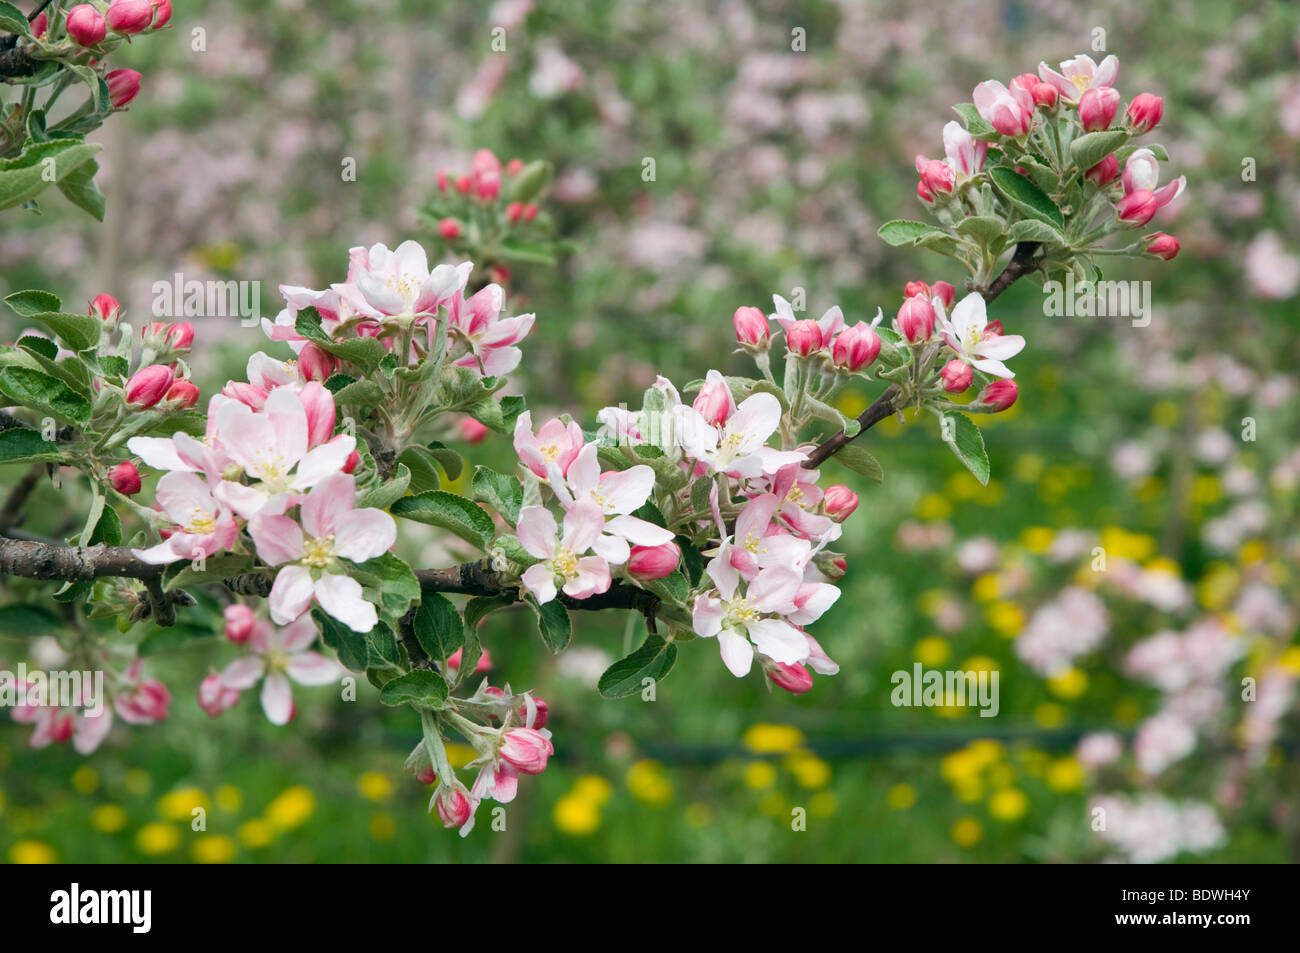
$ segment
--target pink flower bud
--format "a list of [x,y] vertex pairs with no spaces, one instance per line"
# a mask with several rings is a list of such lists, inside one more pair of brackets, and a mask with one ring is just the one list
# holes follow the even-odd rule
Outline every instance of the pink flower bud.
[[1180,243],[1174,236],[1164,233],[1156,233],[1149,237],[1150,241],[1145,249],[1147,253],[1168,261],[1176,257],[1180,250]]
[[32,35],[38,39],[44,37],[48,29],[48,16],[46,12],[42,11],[30,24]]
[[847,487],[842,485],[834,485],[827,488],[824,493],[822,502],[826,515],[837,522],[843,522],[855,511],[859,504],[858,494]]
[[79,45],[85,47],[96,45],[105,39],[107,27],[103,17],[91,4],[78,4],[69,10],[66,17],[66,27],[68,35]]
[[422,768],[416,773],[416,777],[419,782],[428,785],[437,783],[438,779],[437,775],[431,765]]
[[1117,212],[1121,220],[1135,227],[1139,227],[1149,222],[1159,208],[1159,202],[1151,191],[1144,189],[1139,189],[1123,197],[1117,204]]
[[89,311],[90,316],[98,318],[108,331],[115,329],[119,320],[121,311],[118,301],[112,296],[106,293],[99,295],[90,302]]
[[1115,179],[1119,173],[1119,164],[1116,156],[1112,152],[1088,170],[1084,177],[1098,187],[1102,187]]
[[766,350],[769,340],[768,320],[758,308],[750,306],[738,307],[732,317],[738,343],[747,349]]
[[932,286],[931,293],[928,297],[939,297],[947,310],[951,310],[955,302],[955,295],[956,291],[953,285],[944,281],[936,281]]
[[[114,705],[119,716],[129,724],[148,724],[164,720],[168,717],[171,698],[170,692],[162,682],[155,679],[146,679],[141,681],[131,689],[118,695]],[[138,660],[132,667],[133,678],[138,672]]]
[[545,769],[548,757],[555,752],[552,743],[536,729],[522,728],[514,728],[504,733],[500,750],[500,757],[523,773],[536,775]]
[[168,409],[187,409],[194,406],[198,401],[200,394],[199,387],[190,380],[177,380],[169,387],[162,404]]
[[358,452],[354,449],[346,459],[342,469],[344,473],[352,474],[360,462],[360,457]]
[[324,382],[334,373],[338,366],[338,360],[332,355],[313,343],[307,343],[298,354],[298,369],[304,380]]
[[[490,670],[492,666],[491,656],[487,650],[483,649],[476,665],[475,674],[479,674],[486,671]],[[448,657],[447,664],[449,669],[458,669],[462,659],[462,650],[459,649]]]
[[[549,706],[545,700],[538,698],[534,698],[534,716],[533,723],[530,727],[539,730],[543,728],[548,721],[549,713]],[[520,718],[526,722],[527,718],[527,704],[525,703],[520,706],[518,713]]]
[[172,370],[168,366],[153,364],[138,371],[128,381],[125,391],[127,403],[136,408],[142,409],[152,407],[164,398],[173,384],[174,378]]
[[154,9],[149,0],[113,0],[108,9],[106,19],[108,28],[119,34],[129,35],[139,33],[149,28],[154,18]]
[[766,672],[769,679],[776,685],[795,695],[805,694],[813,687],[813,675],[805,666],[782,663],[776,663],[775,667]]
[[678,566],[682,554],[676,543],[670,542],[653,546],[638,545],[631,548],[626,567],[627,574],[632,578],[641,581],[661,579],[671,574]]
[[223,617],[225,621],[224,634],[232,642],[239,644],[246,643],[253,633],[256,621],[255,615],[251,607],[241,603],[236,603],[226,607],[223,611]]
[[987,324],[984,333],[985,338],[1003,335],[1005,333],[1005,329],[1001,319],[996,319]]
[[166,332],[165,340],[170,350],[177,353],[184,353],[190,351],[194,337],[194,326],[188,322],[182,322],[170,326]]
[[308,381],[301,389],[299,396],[306,414],[308,431],[308,447],[315,447],[327,442],[333,437],[336,423],[336,410],[333,394],[318,381]]
[[929,299],[919,296],[913,296],[905,301],[898,313],[894,323],[896,329],[908,342],[913,344],[930,340],[932,336],[936,318],[933,306]]
[[108,471],[109,481],[115,491],[123,495],[130,496],[141,491],[141,476],[136,466],[131,461],[126,461],[115,466]]
[[917,164],[920,179],[918,189],[918,194],[927,201],[933,201],[935,196],[950,194],[955,186],[955,172],[947,163],[941,160],[926,160],[918,155]]
[[475,190],[478,197],[484,201],[493,201],[500,195],[501,181],[499,172],[490,172],[475,177]]
[[532,222],[536,217],[538,213],[538,207],[534,204],[528,203],[530,204],[525,204],[522,213],[523,221],[528,222]]
[[930,287],[926,282],[918,280],[908,281],[904,288],[904,298],[906,299],[918,295],[920,295],[928,299],[931,295]]
[[470,161],[470,172],[476,176],[488,174],[499,174],[501,170],[501,162],[490,149],[478,149]]
[[722,426],[735,408],[735,403],[724,379],[716,379],[705,382],[691,406],[710,424],[716,427]]
[[141,74],[134,70],[122,68],[113,70],[106,75],[105,80],[109,90],[110,100],[113,107],[120,108],[124,107],[136,98],[140,90],[140,84]]
[[152,24],[152,29],[157,30],[161,29],[167,25],[172,15],[172,7],[171,0],[150,0],[154,10],[154,16]]
[[1089,132],[1105,130],[1109,128],[1117,112],[1120,99],[1119,92],[1112,87],[1094,87],[1084,91],[1078,105],[1079,117],[1085,131]]
[[466,443],[475,444],[481,442],[487,435],[490,429],[473,417],[465,416],[458,422],[458,430],[461,437]]
[[446,171],[439,171],[436,176],[436,184],[439,191],[444,193],[447,192],[450,187],[450,181]]
[[506,207],[506,215],[507,219],[511,224],[516,223],[521,219],[523,212],[523,203],[515,201],[509,203]]
[[474,185],[473,179],[467,175],[462,175],[455,180],[454,187],[458,193],[467,194],[473,189]]
[[442,237],[447,240],[454,240],[460,235],[461,229],[459,222],[454,218],[448,217],[442,219],[439,223],[439,232]]
[[965,391],[971,384],[973,380],[973,369],[966,363],[958,359],[952,359],[944,366],[941,372],[941,379],[945,390],[950,393],[960,393]]
[[1041,82],[1037,74],[1028,72],[1023,74],[1019,74],[1010,81],[1009,86],[1013,91],[1018,88],[1027,92],[1031,92],[1034,87]]
[[198,702],[201,709],[211,717],[217,717],[237,703],[239,699],[239,691],[226,685],[222,680],[219,674],[212,674],[203,679],[198,689]]
[[877,357],[881,349],[881,340],[874,330],[865,322],[860,321],[836,335],[832,347],[832,360],[835,366],[851,372],[855,372],[869,366]]
[[506,166],[506,171],[508,175],[512,177],[517,175],[525,169],[525,164],[523,160],[519,158],[514,158],[509,161]]
[[446,828],[457,828],[465,825],[474,814],[474,805],[464,791],[459,788],[449,788],[443,787],[436,796],[436,810],[439,818]]
[[1030,90],[1031,94],[1036,106],[1040,106],[1046,109],[1050,109],[1056,105],[1058,98],[1058,92],[1056,88],[1049,83],[1037,82]]
[[267,392],[247,382],[235,381],[229,381],[221,390],[222,395],[239,401],[255,411],[261,411],[268,397]]
[[817,322],[811,319],[804,319],[795,322],[786,332],[787,349],[799,356],[807,356],[820,349],[823,344],[821,329]]
[[1132,100],[1127,110],[1127,115],[1135,133],[1139,134],[1147,132],[1156,127],[1162,118],[1163,103],[1162,98],[1149,93],[1141,93]]
[[1012,406],[1018,398],[1018,386],[1014,380],[1003,379],[995,381],[983,389],[977,399],[977,403],[981,404],[995,412],[1001,412]]

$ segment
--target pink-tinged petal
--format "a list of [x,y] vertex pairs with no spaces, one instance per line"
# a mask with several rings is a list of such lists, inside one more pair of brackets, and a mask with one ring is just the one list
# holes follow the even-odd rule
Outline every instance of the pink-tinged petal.
[[378,622],[376,608],[365,599],[362,587],[358,581],[350,577],[326,572],[316,581],[314,589],[316,597],[325,611],[357,632],[369,632]]
[[832,675],[839,673],[840,666],[827,654],[814,637],[805,632],[804,634],[809,646],[809,654],[805,664],[819,674]]
[[222,671],[220,675],[221,684],[239,691],[249,689],[258,682],[264,675],[266,671],[266,660],[260,656],[245,656],[229,663]]
[[188,525],[197,517],[209,517],[215,514],[217,507],[206,481],[192,472],[169,472],[160,479],[157,488],[156,499],[168,516],[182,526]]
[[1004,379],[1011,379],[1016,376],[1007,366],[1000,361],[989,359],[972,359],[970,362],[974,368],[992,376]]
[[601,476],[593,497],[607,514],[627,514],[643,505],[649,498],[654,486],[655,478],[654,472],[649,466],[637,465],[622,471],[611,471]]
[[987,113],[993,109],[1000,99],[1011,96],[1008,90],[1001,82],[990,80],[978,84],[973,91],[973,102],[983,118],[988,119]]
[[997,360],[1005,360],[1009,359],[1022,351],[1026,343],[1024,337],[1019,335],[999,335],[983,340],[975,349],[975,353],[979,356]]
[[545,507],[532,505],[521,508],[517,529],[517,536],[524,549],[533,556],[540,559],[546,559],[554,554],[558,527],[554,517]]
[[795,598],[797,609],[788,614],[789,621],[797,625],[808,625],[818,620],[838,599],[841,593],[840,589],[835,586],[823,583],[808,583],[801,586]]
[[1158,209],[1165,206],[1182,194],[1186,186],[1186,177],[1181,175],[1177,179],[1154,191],[1154,196]]
[[317,447],[306,454],[299,463],[293,481],[294,488],[307,489],[336,474],[340,474],[348,458],[355,448],[356,442],[353,436],[342,434]]
[[308,651],[298,653],[292,656],[286,666],[286,674],[296,683],[306,686],[320,686],[338,681],[343,671],[336,662],[317,652]]
[[383,279],[370,272],[366,272],[358,276],[355,286],[369,306],[386,315],[394,315],[403,313],[406,308],[405,301],[388,287]]
[[749,635],[755,645],[762,653],[775,661],[786,664],[793,664],[807,657],[809,650],[808,645],[803,633],[785,621],[774,619],[762,619],[748,623],[747,628]]
[[1091,88],[1114,86],[1118,73],[1119,64],[1116,56],[1112,54],[1105,57],[1092,75],[1090,84]]
[[164,565],[190,557],[177,553],[175,540],[179,534],[174,534],[156,546],[146,549],[133,549],[132,553],[140,560],[153,565]]
[[634,545],[657,546],[671,541],[675,537],[671,531],[634,516],[626,515],[613,517],[605,525],[605,531],[618,535]]
[[[584,445],[570,466],[567,476],[568,484],[575,496],[589,494],[601,482],[598,457],[597,458],[598,446],[594,441]],[[653,486],[653,470],[651,476]],[[552,484],[556,482],[552,476]]]
[[78,753],[84,755],[92,754],[100,745],[111,729],[113,720],[111,708],[106,707],[97,715],[90,715],[82,714],[78,720],[73,736],[73,746]]
[[[249,520],[265,512],[269,515],[280,515],[270,512],[278,507],[271,505],[271,498],[260,486],[250,486],[230,481],[222,480],[216,484],[213,494],[217,501],[232,510],[244,519]],[[283,512],[282,506],[279,512]]]
[[305,612],[311,603],[313,588],[313,583],[310,573],[305,567],[290,565],[282,568],[276,575],[268,601],[271,617],[277,624],[284,625],[295,620]]
[[1079,91],[1069,79],[1060,73],[1052,69],[1044,62],[1040,62],[1038,69],[1039,76],[1045,82],[1055,87],[1062,96],[1070,101],[1075,101],[1079,95]]
[[628,541],[621,536],[606,534],[602,534],[591,546],[592,551],[611,565],[622,565],[627,562],[630,556],[630,547]]
[[757,562],[760,568],[790,568],[801,572],[811,555],[812,547],[808,540],[782,533],[770,535],[764,538],[757,553]]
[[732,629],[725,629],[718,634],[720,653],[724,664],[731,673],[737,677],[742,677],[748,674],[752,665],[754,650],[750,642],[745,638]]
[[589,500],[577,500],[564,516],[562,542],[577,555],[588,551],[605,528],[605,515],[598,506]]
[[763,611],[785,614],[794,610],[794,599],[802,580],[800,575],[791,569],[779,568],[771,568],[763,571],[752,581],[747,591],[747,598]]
[[291,685],[283,673],[273,672],[263,682],[261,693],[261,705],[268,719],[273,725],[281,726],[288,723],[293,713],[293,703]]
[[780,425],[781,409],[778,399],[770,393],[761,392],[750,396],[739,404],[735,413],[726,423],[724,431],[727,435],[736,435],[740,437],[736,451],[738,455],[752,453],[765,443]]
[[688,405],[678,405],[673,408],[674,424],[680,445],[687,455],[698,460],[708,459],[717,449],[719,441],[719,432],[700,414]]
[[978,338],[987,325],[986,307],[983,297],[977,293],[971,293],[958,302],[952,312],[951,322],[957,337],[964,343]]
[[257,515],[247,525],[256,545],[258,556],[269,565],[276,566],[302,558],[304,551],[304,539],[302,530],[297,522],[288,517]]
[[696,597],[692,610],[692,627],[696,634],[703,637],[715,637],[721,629],[721,623],[724,616],[723,603],[719,600],[706,595]]
[[738,546],[744,546],[761,539],[765,535],[780,502],[775,494],[767,493],[756,497],[745,504],[736,519],[734,537]]
[[288,653],[295,653],[303,651],[311,647],[316,641],[318,634],[318,630],[315,622],[309,614],[304,614],[293,622],[277,630],[275,634],[275,641],[279,648]]
[[555,598],[557,591],[552,570],[542,564],[536,564],[526,569],[521,578],[526,588],[533,594],[539,604],[544,604]]
[[733,598],[737,589],[739,581],[739,574],[732,564],[731,557],[734,548],[724,544],[719,552],[706,566],[707,573],[714,582],[723,598],[729,600]]
[[611,576],[608,563],[598,556],[589,556],[577,560],[577,576],[564,584],[563,591],[568,595],[577,599],[584,599],[607,591],[611,584]]
[[388,513],[376,508],[366,508],[353,511],[346,515],[335,532],[335,551],[338,556],[358,562],[363,562],[387,552],[395,543],[397,532],[395,520]]
[[523,314],[515,317],[499,320],[483,334],[481,341],[482,346],[492,348],[500,348],[515,344],[525,338],[530,332],[535,322],[535,314]]
[[284,459],[296,462],[306,453],[308,442],[308,429],[307,416],[299,394],[290,388],[277,388],[270,393],[264,407],[263,413],[272,426],[275,436],[275,448]]
[[201,469],[182,460],[172,438],[134,437],[127,441],[128,450],[140,457],[145,464],[156,469],[172,471],[195,471]]
[[459,365],[480,368],[483,375],[499,377],[507,375],[516,369],[521,361],[523,352],[518,348],[511,346],[501,346],[483,350],[477,358],[469,354],[455,362]]
[[[517,795],[519,776],[519,770],[509,763],[501,762],[493,773],[491,786],[492,798],[500,803],[511,803]],[[486,770],[491,770],[491,766],[485,766]]]
[[[222,406],[219,412],[218,433],[221,445],[233,460],[254,475],[261,473],[263,466],[273,454],[279,452],[275,430],[270,420],[264,414],[256,414],[240,403],[233,402]],[[305,441],[305,417],[303,424]]]
[[345,517],[353,511],[355,500],[355,479],[352,475],[339,472],[324,479],[309,492],[301,507],[302,526],[307,535],[319,540],[335,533]]
[[819,329],[822,335],[823,341],[828,342],[845,327],[845,321],[842,310],[838,305],[829,308],[818,322]]

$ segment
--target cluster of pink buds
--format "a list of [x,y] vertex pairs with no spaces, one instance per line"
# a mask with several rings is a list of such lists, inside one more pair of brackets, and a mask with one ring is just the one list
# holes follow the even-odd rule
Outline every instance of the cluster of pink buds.
[[142,660],[134,659],[124,672],[104,670],[103,695],[90,686],[83,686],[78,697],[62,700],[72,704],[62,704],[43,694],[49,690],[49,685],[30,682],[19,683],[23,701],[13,708],[14,722],[35,726],[29,743],[34,749],[70,741],[78,753],[88,755],[97,750],[112,728],[115,713],[124,723],[137,726],[148,725],[167,719],[172,695],[160,680],[144,677]]
[[127,404],[131,409],[139,410],[157,407],[164,410],[181,410],[194,406],[199,398],[199,389],[191,380],[176,377],[172,367],[159,364],[152,364],[139,370],[128,380],[125,391]]
[[[497,213],[509,225],[532,222],[538,215],[538,207],[530,200],[513,199],[514,186],[528,168],[523,160],[516,158],[504,163],[489,149],[478,149],[472,158],[469,173],[457,175],[439,170],[436,179],[438,191],[448,198],[457,195],[482,206],[500,206]],[[465,220],[474,216],[468,208],[464,214],[443,216],[438,223],[439,235],[450,243],[465,235]]]
[[77,44],[84,47],[93,47],[103,42],[109,33],[124,37],[161,29],[167,25],[172,15],[172,0],[113,0],[107,4],[80,3],[68,10],[65,21],[67,34]]

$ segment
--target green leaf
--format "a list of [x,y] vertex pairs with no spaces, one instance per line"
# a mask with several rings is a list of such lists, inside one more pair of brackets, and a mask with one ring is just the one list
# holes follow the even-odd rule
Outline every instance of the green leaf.
[[403,654],[389,626],[381,621],[365,634],[369,656],[368,677],[374,668],[385,668],[402,669],[404,661]]
[[417,669],[395,678],[384,684],[379,693],[379,699],[384,705],[395,706],[411,704],[418,708],[438,710],[445,707],[448,694],[448,686],[442,676],[432,671]]
[[314,608],[311,613],[319,627],[324,644],[335,651],[341,664],[350,670],[357,672],[363,672],[369,665],[369,652],[365,634],[356,632],[347,625],[335,619],[319,608]]
[[664,602],[680,606],[684,606],[690,594],[690,586],[680,569],[676,569],[667,576],[660,579],[646,581],[643,585]]
[[1029,241],[1038,242],[1049,245],[1062,246],[1066,244],[1064,236],[1055,227],[1036,219],[1025,219],[1013,224],[1008,233],[1008,242],[1015,243]]
[[26,16],[14,6],[7,2],[0,2],[0,32],[18,35],[30,39],[32,35],[29,23]]
[[1088,133],[1078,137],[1071,142],[1069,148],[1072,160],[1081,171],[1086,172],[1128,140],[1129,134],[1121,129]]
[[1059,229],[1064,228],[1064,221],[1060,209],[1033,183],[1013,170],[1005,167],[996,167],[989,170],[989,175],[997,189],[1018,209],[1025,214],[1054,226]]
[[48,186],[61,181],[80,165],[90,159],[102,147],[97,144],[88,144],[75,139],[58,139],[36,143],[29,143],[17,157],[0,160],[0,209],[22,205],[40,193]]
[[356,508],[386,508],[405,495],[412,478],[412,473],[407,466],[399,462],[391,478],[372,487],[359,496],[355,504]]
[[487,504],[494,509],[512,526],[517,524],[520,510],[523,502],[523,489],[518,479],[501,474],[485,466],[476,466],[472,482],[472,490],[474,499]]
[[64,383],[42,372],[28,368],[11,366],[0,370],[0,390],[15,403],[34,409],[41,413],[73,422],[83,426],[89,421],[92,408],[91,401],[75,392]]
[[877,459],[867,450],[856,444],[847,444],[834,454],[833,458],[843,465],[857,473],[877,483],[883,483],[883,470]]
[[388,398],[382,388],[372,380],[362,380],[352,381],[345,376],[336,374],[331,376],[326,385],[337,378],[342,378],[349,381],[334,392],[335,401],[337,405],[350,404],[366,408],[372,408],[386,402]]
[[13,463],[23,463],[58,462],[61,458],[61,454],[56,444],[43,439],[38,431],[18,427],[0,432],[0,464]]
[[967,130],[973,137],[981,139],[998,139],[1000,135],[995,128],[981,116],[976,106],[972,103],[961,103],[952,107],[963,120]]
[[299,312],[295,321],[295,331],[342,361],[356,366],[366,373],[372,373],[387,354],[384,344],[376,338],[360,337],[336,341],[324,331],[319,314],[314,307],[308,307]]
[[465,625],[454,605],[442,595],[430,592],[424,594],[413,619],[413,630],[417,641],[431,659],[443,662],[463,646]]
[[677,658],[677,647],[675,643],[667,642],[659,636],[652,633],[636,651],[612,664],[601,676],[598,683],[598,690],[601,696],[608,698],[624,697],[641,691],[647,678],[656,683],[662,680],[671,670]]
[[58,312],[61,307],[61,300],[55,295],[49,292],[40,290],[25,290],[10,294],[4,299],[11,309],[21,316],[26,317],[47,312]]
[[953,452],[982,485],[987,484],[990,474],[990,468],[981,431],[967,414],[953,412],[943,414],[941,421],[941,434],[944,441],[949,445]]
[[464,465],[464,458],[457,452],[447,447],[439,441],[433,441],[427,445],[427,450],[438,462],[449,480],[457,480],[462,472]]
[[1006,226],[1002,219],[995,216],[968,216],[957,223],[956,230],[959,234],[973,238],[980,246],[988,246],[1003,236]]
[[544,642],[553,653],[557,653],[566,648],[571,638],[571,622],[567,611],[557,598],[540,605],[530,596],[527,601],[537,615],[539,631]]
[[444,491],[433,491],[413,496],[403,497],[392,504],[390,511],[393,515],[447,529],[464,540],[485,550],[495,536],[495,528],[491,519],[478,505],[463,497]]
[[538,159],[528,164],[509,180],[508,194],[511,200],[529,204],[545,188],[552,178],[553,170],[550,161]]
[[505,260],[525,263],[540,264],[550,266],[556,264],[557,258],[548,245],[535,242],[527,242],[516,239],[505,239],[498,247],[499,256]]
[[892,220],[882,225],[878,231],[879,236],[887,243],[894,246],[914,245],[921,239],[929,235],[937,235],[946,236],[942,229],[930,224],[906,220]]
[[418,581],[408,564],[390,551],[362,563],[351,563],[349,575],[374,591],[373,602],[393,619],[400,619],[421,596],[421,589]]
[[60,615],[45,606],[36,604],[16,604],[0,607],[0,632],[29,636],[35,632],[50,634],[62,628],[66,622]]
[[420,445],[413,445],[405,448],[397,458],[398,465],[409,471],[409,489],[417,494],[439,489],[440,483],[436,462],[430,451]]

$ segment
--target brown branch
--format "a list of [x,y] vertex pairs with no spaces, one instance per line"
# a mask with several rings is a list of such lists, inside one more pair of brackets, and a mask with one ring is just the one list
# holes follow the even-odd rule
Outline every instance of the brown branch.
[[[815,468],[840,450],[851,441],[900,409],[896,403],[901,391],[897,385],[890,385],[858,418],[861,430],[853,437],[848,437],[842,430],[825,441],[814,450],[803,464],[804,468]],[[1038,266],[1040,242],[1019,242],[1011,259],[1001,273],[985,288],[980,291],[986,303],[990,303],[1018,279],[1034,270]]]

